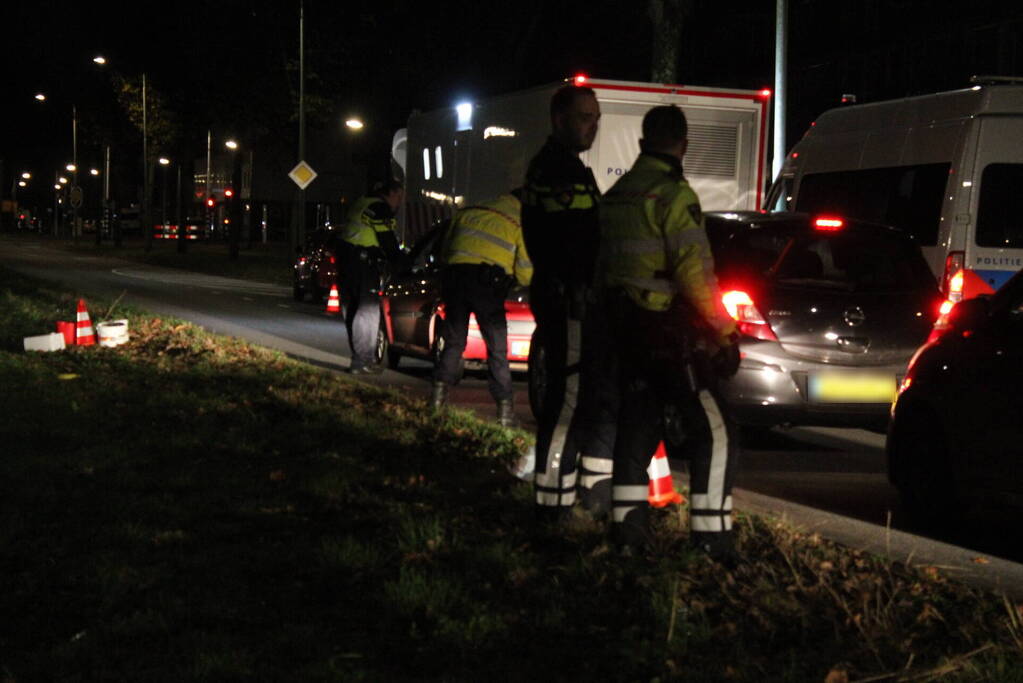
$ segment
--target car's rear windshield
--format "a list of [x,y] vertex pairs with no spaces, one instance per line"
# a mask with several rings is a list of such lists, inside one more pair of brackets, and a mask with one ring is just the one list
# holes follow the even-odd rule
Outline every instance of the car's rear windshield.
[[742,231],[718,246],[715,252],[719,272],[766,277],[777,283],[792,286],[858,291],[885,292],[916,291],[935,287],[935,282],[918,245],[903,236],[878,230],[844,230],[832,233],[812,233],[782,229],[763,228]]

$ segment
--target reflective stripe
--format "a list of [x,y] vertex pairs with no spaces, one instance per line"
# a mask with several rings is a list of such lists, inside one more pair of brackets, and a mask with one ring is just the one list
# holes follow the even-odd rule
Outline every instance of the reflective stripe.
[[613,522],[621,523],[625,521],[625,517],[631,512],[641,509],[642,506],[615,506],[612,510],[612,518]]
[[671,473],[669,464],[666,457],[653,457],[650,462],[647,469],[647,474],[650,479],[658,479],[666,476],[670,476]]
[[613,459],[609,458],[601,458],[583,455],[581,459],[581,464],[582,468],[590,472],[611,474],[613,471]]
[[691,494],[691,507],[693,510],[724,511],[728,512],[732,511],[732,496],[730,495],[725,497],[722,507],[712,507],[708,494]]
[[[575,413],[578,394],[579,372],[566,372],[564,399],[561,406],[549,449],[549,453],[556,453],[559,462],[564,449],[571,421]],[[577,367],[580,361],[581,341],[581,321],[568,318],[566,328],[566,368]]]
[[553,490],[569,490],[575,488],[577,481],[578,473],[574,471],[566,473],[561,473],[560,468],[556,467],[551,470],[535,474],[534,482],[537,488],[541,488]]
[[[676,232],[669,232],[665,237],[665,245],[670,252],[676,252],[680,251],[684,248],[697,244],[702,244],[707,242],[706,234],[703,231],[695,229],[689,229]],[[709,272],[714,273],[713,268]]]
[[699,393],[699,399],[708,419],[712,441],[710,466],[706,491],[707,509],[722,509],[726,472],[728,461],[728,437],[724,421],[716,401],[709,391],[702,388]]
[[473,237],[486,241],[510,253],[514,253],[516,248],[515,244],[508,242],[493,234],[492,233],[466,226],[465,220],[457,225],[462,235]]
[[592,489],[603,481],[607,481],[612,478],[612,474],[580,474],[580,486],[585,489]]
[[639,501],[646,502],[649,492],[649,485],[617,485],[612,487],[612,499],[615,504],[622,502],[626,503]]
[[723,517],[719,515],[690,515],[690,527],[691,531],[702,532],[715,532],[730,531],[732,528],[732,520],[730,515]]
[[496,266],[504,269],[503,265],[492,259],[470,252],[459,250],[454,250],[447,255],[447,262],[452,265],[468,264],[487,264]]
[[576,493],[574,490],[560,493],[543,491],[538,490],[536,494],[536,503],[541,506],[560,507],[565,507],[574,505],[576,498]]

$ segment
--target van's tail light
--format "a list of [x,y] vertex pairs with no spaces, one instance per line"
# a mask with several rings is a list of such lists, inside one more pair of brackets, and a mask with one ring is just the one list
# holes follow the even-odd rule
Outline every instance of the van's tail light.
[[844,226],[844,221],[840,218],[828,216],[822,216],[814,219],[814,228],[819,231],[830,232],[836,232],[842,230]]
[[937,340],[951,328],[950,319],[950,314],[955,305],[962,297],[962,270],[950,281],[953,287],[958,286],[958,298],[953,298],[953,292],[950,288],[949,297],[941,302],[938,308],[938,315],[927,340],[927,343],[931,343]]
[[[941,285],[941,292],[954,302],[962,299],[962,291],[963,279],[962,272],[965,267],[965,252],[961,251],[952,251],[947,254]],[[951,295],[952,291],[952,280],[958,275],[959,277],[959,298],[953,299]]]
[[748,293],[742,290],[727,290],[722,295],[722,302],[726,310],[736,321],[740,333],[754,338],[771,341],[779,341],[765,319],[756,307],[752,299]]
[[333,255],[329,257],[329,262],[331,265],[335,265],[336,263],[336,259]]

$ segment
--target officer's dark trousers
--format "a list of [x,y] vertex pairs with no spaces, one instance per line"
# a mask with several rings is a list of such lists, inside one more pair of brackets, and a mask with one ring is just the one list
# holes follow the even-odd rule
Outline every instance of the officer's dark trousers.
[[350,255],[344,259],[340,275],[341,285],[341,297],[350,347],[352,352],[351,367],[356,368],[370,366],[377,362],[376,354],[378,334],[380,326],[380,312],[379,301],[380,273],[375,264],[359,257],[359,250],[353,248]]
[[530,287],[530,303],[537,324],[532,343],[543,350],[546,385],[537,427],[535,490],[537,504],[542,507],[565,508],[576,503],[578,490],[584,506],[596,512],[610,508],[610,480],[618,395],[613,389],[613,376],[607,374],[603,360],[606,348],[601,338],[606,335],[606,326],[598,308],[586,307],[583,292],[577,292],[574,297],[559,283],[536,274]]
[[679,312],[674,309],[661,313],[648,311],[637,306],[622,292],[609,296],[613,348],[619,360],[621,396],[617,436],[614,450],[613,509],[614,532],[620,542],[638,545],[647,543],[649,530],[648,477],[647,470],[658,443],[666,438],[664,417],[666,406],[673,405],[682,417],[688,445],[685,452],[672,455],[690,459],[690,526],[692,532],[714,533],[731,531],[731,487],[737,463],[737,436],[717,389],[717,380],[702,354],[688,355],[686,335],[680,329]]
[[513,395],[511,374],[507,354],[507,326],[505,304],[507,277],[500,267],[482,264],[457,264],[446,267],[443,275],[441,296],[445,310],[445,316],[441,329],[443,348],[434,375],[435,380],[453,386],[460,381],[463,368],[462,358],[466,347],[470,313],[474,314],[486,347],[490,392],[496,401],[512,400]]

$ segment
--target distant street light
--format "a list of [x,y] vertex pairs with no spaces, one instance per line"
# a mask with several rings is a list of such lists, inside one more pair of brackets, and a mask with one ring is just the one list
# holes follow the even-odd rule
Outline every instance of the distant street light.
[[73,173],[77,171],[77,167],[75,163],[70,163],[65,166],[66,170]]
[[93,58],[93,62],[100,65],[104,65],[108,62],[107,61],[102,55],[99,55]]
[[235,140],[231,139],[230,139],[225,142],[225,145],[228,149],[235,150],[238,148],[238,144]]
[[26,187],[27,187],[27,182],[23,180],[19,181],[18,182],[18,186],[23,188]]
[[33,97],[38,101],[42,102],[47,99],[45,95],[42,93],[38,93]]
[[92,176],[99,176],[101,172],[97,169],[93,168],[89,171]]
[[31,179],[31,173],[29,172],[24,172],[20,175],[22,179],[27,180]]
[[160,157],[157,162],[161,165],[166,166],[170,164],[170,160],[168,158],[164,157]]
[[63,185],[68,183],[68,179],[62,176],[58,178],[58,182],[62,185]]
[[353,117],[346,120],[345,124],[349,129],[357,131],[364,129],[364,124],[359,118]]

